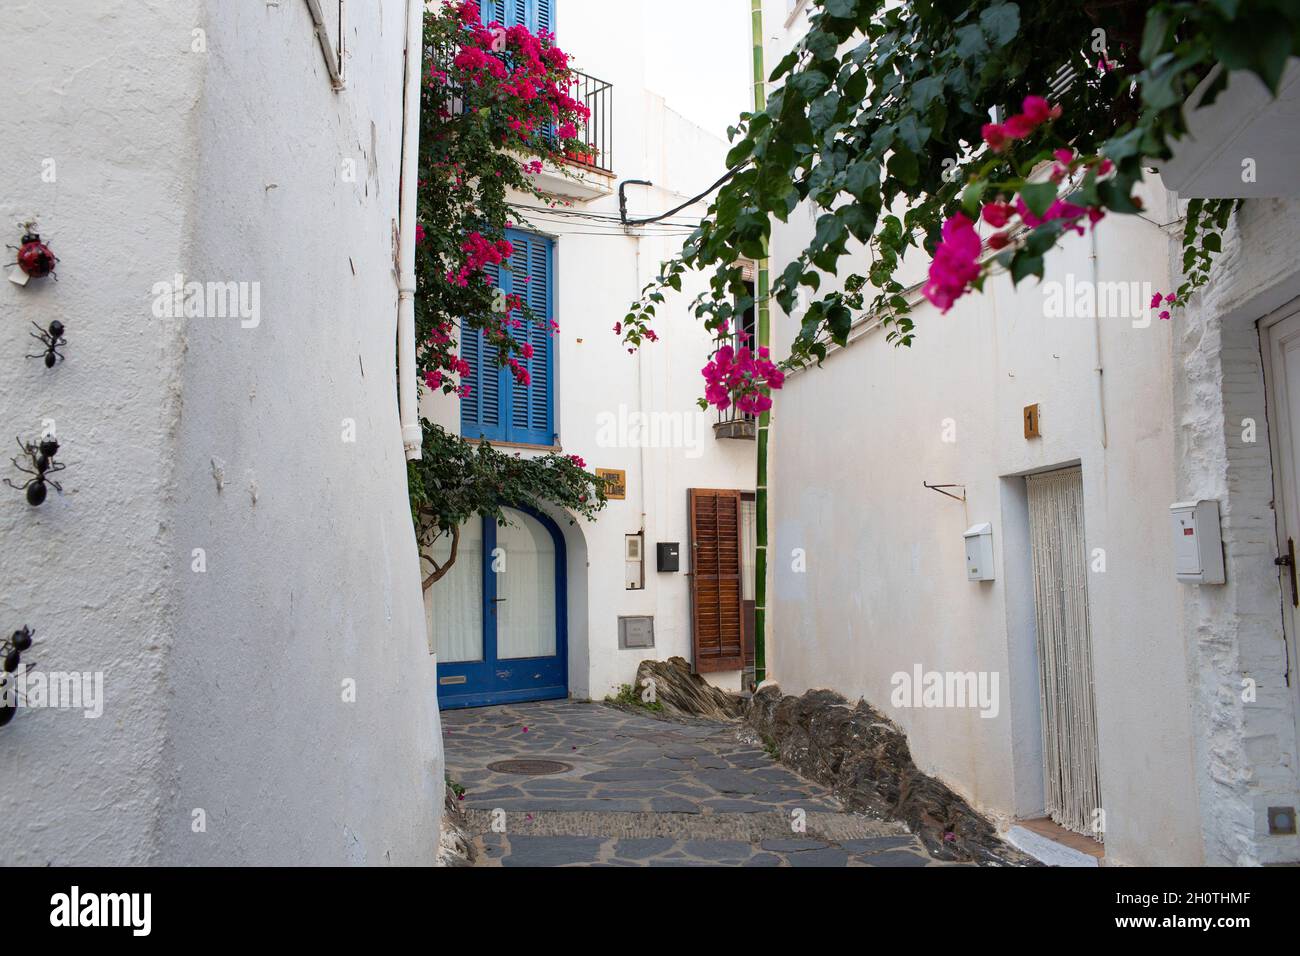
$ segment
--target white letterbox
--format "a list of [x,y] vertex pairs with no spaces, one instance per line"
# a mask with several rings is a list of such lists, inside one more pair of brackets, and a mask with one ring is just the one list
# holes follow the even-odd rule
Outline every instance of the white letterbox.
[[993,531],[991,523],[983,523],[973,527],[965,533],[966,557],[968,580],[974,582],[985,582],[995,580],[993,548]]
[[1174,541],[1175,571],[1179,582],[1194,584],[1222,584],[1226,582],[1221,535],[1219,505],[1217,501],[1181,502],[1170,507]]

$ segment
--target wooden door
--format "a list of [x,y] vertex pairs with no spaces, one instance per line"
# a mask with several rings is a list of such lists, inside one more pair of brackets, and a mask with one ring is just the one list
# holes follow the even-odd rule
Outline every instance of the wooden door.
[[741,546],[741,493],[737,491],[691,489],[689,493],[691,602],[694,666],[697,673],[740,670],[744,667]]

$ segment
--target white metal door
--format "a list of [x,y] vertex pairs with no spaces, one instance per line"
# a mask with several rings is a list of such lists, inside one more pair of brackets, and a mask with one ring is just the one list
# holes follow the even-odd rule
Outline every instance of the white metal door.
[[1102,840],[1101,809],[1091,635],[1089,619],[1082,471],[1076,468],[1027,477],[1039,664],[1046,807],[1049,816],[1063,827]]

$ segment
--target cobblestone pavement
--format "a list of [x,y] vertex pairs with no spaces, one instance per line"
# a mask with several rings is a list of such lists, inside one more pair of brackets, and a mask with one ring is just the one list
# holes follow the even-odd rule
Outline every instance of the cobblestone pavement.
[[[830,792],[778,765],[740,725],[706,721],[668,722],[595,704],[564,701],[446,712],[442,715],[449,777],[467,790],[460,804],[465,810],[480,866],[939,866],[902,824],[846,812]],[[567,769],[538,777],[489,769],[489,764],[518,759],[560,761]]]

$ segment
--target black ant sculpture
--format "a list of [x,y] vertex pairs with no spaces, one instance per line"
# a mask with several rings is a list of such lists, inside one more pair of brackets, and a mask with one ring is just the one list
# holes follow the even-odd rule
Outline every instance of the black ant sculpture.
[[42,329],[35,322],[31,323],[38,331],[30,333],[31,337],[36,338],[46,347],[45,352],[27,355],[27,359],[43,357],[46,368],[53,368],[55,364],[65,358],[58,348],[67,344],[67,340],[62,336],[66,328],[60,320],[53,320],[48,327],[48,331]]
[[34,470],[28,469],[19,464],[17,458],[10,459],[18,470],[33,477],[20,487],[9,479],[4,479],[4,483],[13,489],[25,491],[27,502],[33,507],[41,505],[45,501],[47,494],[46,484],[50,485],[61,494],[63,490],[60,484],[47,476],[64,470],[66,466],[53,460],[59,449],[59,444],[54,438],[45,438],[36,446],[18,439],[19,448],[29,458]]
[[13,634],[8,640],[0,644],[0,655],[3,655],[3,672],[0,672],[0,727],[7,725],[15,717],[19,703],[17,689],[14,685],[15,679],[12,675],[17,671],[21,663],[21,655],[31,647],[33,642],[33,633],[29,627],[25,626]]

